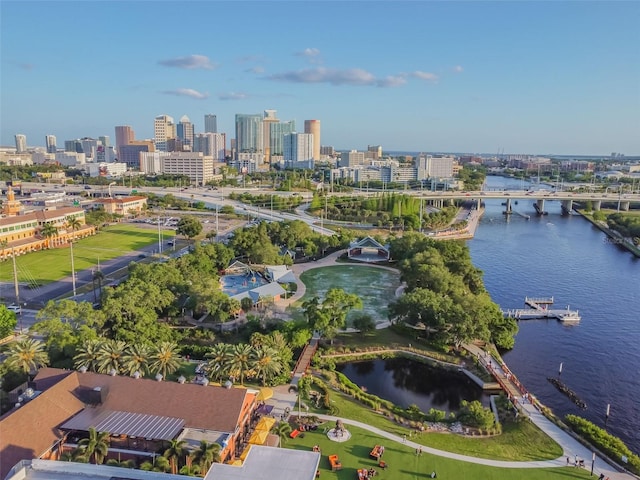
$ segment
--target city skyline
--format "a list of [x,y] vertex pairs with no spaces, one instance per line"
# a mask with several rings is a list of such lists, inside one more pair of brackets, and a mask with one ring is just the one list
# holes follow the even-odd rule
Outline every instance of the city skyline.
[[204,115],[216,115],[218,131],[234,139],[236,114],[259,114],[268,109],[276,110],[281,121],[293,120],[302,134],[305,119],[322,121],[322,144],[341,149],[366,149],[367,145],[382,145],[385,151],[517,152],[545,154],[607,155],[615,151],[631,156],[640,154],[640,34],[636,26],[640,13],[638,2],[367,2],[296,2],[182,2],[180,8],[194,13],[181,23],[166,14],[167,1],[82,3],[83,13],[92,20],[89,35],[77,26],[78,2],[1,2],[1,145],[12,146],[17,133],[26,135],[28,146],[45,146],[45,135],[54,135],[61,146],[65,140],[84,137],[115,136],[115,126],[131,125],[138,139],[154,138],[154,118],[165,114],[177,120],[186,114],[195,125],[195,133],[205,132]]

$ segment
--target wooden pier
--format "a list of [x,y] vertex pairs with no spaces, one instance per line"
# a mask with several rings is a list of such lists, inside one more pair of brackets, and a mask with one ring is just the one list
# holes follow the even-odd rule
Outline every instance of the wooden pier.
[[533,298],[525,297],[525,304],[531,308],[519,309],[514,309],[502,310],[503,316],[520,320],[537,319],[550,318],[554,318],[564,323],[578,323],[581,319],[578,310],[570,310],[569,306],[565,309],[551,309],[547,307],[555,302],[553,297],[547,298]]

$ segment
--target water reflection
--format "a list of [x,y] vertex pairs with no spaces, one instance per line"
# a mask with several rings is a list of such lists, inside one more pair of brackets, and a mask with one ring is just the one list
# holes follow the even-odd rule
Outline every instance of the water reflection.
[[347,376],[354,383],[365,388],[368,392],[390,401],[399,406],[405,408],[412,404],[416,404],[423,412],[428,412],[432,408],[449,412],[458,410],[462,400],[478,400],[487,406],[489,397],[476,385],[462,373],[435,367],[404,358],[394,358],[394,359],[362,361],[339,365],[336,369]]

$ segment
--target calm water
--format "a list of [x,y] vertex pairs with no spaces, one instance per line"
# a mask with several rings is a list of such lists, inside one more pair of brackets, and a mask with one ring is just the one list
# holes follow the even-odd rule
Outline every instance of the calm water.
[[354,362],[338,366],[337,369],[343,373],[352,381],[361,387],[365,387],[368,392],[390,401],[399,406],[405,408],[412,404],[416,404],[424,412],[428,412],[432,408],[449,412],[458,410],[461,400],[478,400],[487,406],[489,397],[465,375],[456,371],[450,371],[431,367],[421,363],[402,358]]
[[[580,312],[583,321],[577,326],[564,326],[555,320],[522,320],[514,349],[504,355],[504,360],[530,391],[558,415],[573,413],[583,416],[603,427],[607,404],[611,404],[611,412],[607,425],[609,431],[623,439],[637,454],[640,449],[640,260],[606,241],[605,235],[579,216],[562,216],[559,202],[546,202],[547,217],[536,217],[531,201],[520,200],[513,208],[532,217],[529,221],[517,215],[505,220],[500,201],[487,201],[485,214],[474,239],[468,242],[474,264],[484,271],[485,284],[495,301],[504,308],[523,308],[524,297],[553,296],[559,309],[569,305]],[[545,379],[549,376],[557,376],[561,361],[563,363],[562,380],[588,404],[588,410],[581,411]],[[521,188],[521,181],[488,176],[488,185]]]

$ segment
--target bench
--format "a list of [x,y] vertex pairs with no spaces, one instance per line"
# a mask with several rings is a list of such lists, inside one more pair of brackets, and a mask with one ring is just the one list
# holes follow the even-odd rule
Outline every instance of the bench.
[[342,469],[342,465],[340,461],[339,460],[337,455],[329,455],[328,459],[332,470],[333,471],[341,470]]
[[296,438],[301,432],[297,429],[296,429],[292,431],[289,436],[292,438]]
[[372,450],[371,449],[370,456],[376,459],[379,459],[381,455],[381,446],[376,444]]

